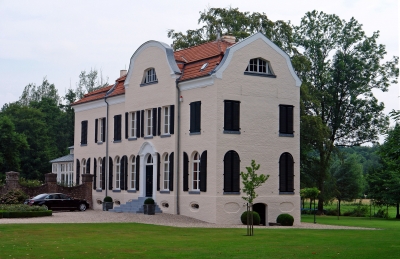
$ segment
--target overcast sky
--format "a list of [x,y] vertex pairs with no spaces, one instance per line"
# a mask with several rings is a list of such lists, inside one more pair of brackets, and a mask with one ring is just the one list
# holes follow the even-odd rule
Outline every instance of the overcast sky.
[[[371,36],[374,31],[380,31],[379,43],[386,45],[387,60],[399,55],[399,11],[398,0],[300,0],[244,0],[192,1],[186,0],[156,1],[152,0],[142,1],[98,1],[63,1],[42,1],[0,0],[0,105],[18,100],[25,86],[30,83],[40,85],[45,77],[58,88],[59,93],[62,97],[69,87],[75,88],[80,71],[94,69],[101,70],[104,78],[109,78],[108,82],[112,84],[119,75],[119,70],[128,68],[130,57],[140,45],[149,40],[155,40],[171,44],[172,40],[167,37],[167,30],[184,31],[201,27],[197,23],[199,12],[210,7],[238,7],[240,11],[263,12],[273,21],[278,20],[290,21],[297,26],[306,12],[316,10],[338,15],[342,19],[348,20],[353,16],[362,24],[367,35]],[[390,86],[389,92],[383,93],[377,90],[375,94],[379,100],[385,102],[386,112],[398,108],[399,84]]]

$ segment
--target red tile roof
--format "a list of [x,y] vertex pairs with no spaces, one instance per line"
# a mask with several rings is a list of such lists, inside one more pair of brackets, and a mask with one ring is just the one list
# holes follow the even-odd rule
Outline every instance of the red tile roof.
[[[214,69],[218,66],[224,55],[227,48],[234,44],[221,40],[209,42],[196,46],[180,50],[174,52],[174,56],[178,66],[181,71],[181,75],[178,81],[184,81],[201,77],[206,76]],[[112,85],[105,87],[87,94],[81,99],[71,105],[76,105],[105,98],[107,91],[113,88],[112,92],[106,97],[110,97],[125,94],[124,82],[126,78],[126,75],[116,80],[116,86]],[[209,64],[202,70],[201,69],[205,62]]]

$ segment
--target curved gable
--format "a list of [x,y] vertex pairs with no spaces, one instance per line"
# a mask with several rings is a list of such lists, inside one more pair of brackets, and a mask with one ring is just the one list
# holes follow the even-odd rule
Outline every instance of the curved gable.
[[134,53],[131,58],[130,61],[129,69],[124,84],[125,87],[129,87],[129,82],[132,76],[132,73],[135,61],[138,56],[145,50],[151,47],[155,47],[159,48],[163,51],[165,52],[165,56],[169,65],[171,74],[178,74],[181,72],[176,63],[173,50],[171,47],[164,43],[152,40],[146,42],[139,47]]
[[227,49],[224,56],[219,65],[215,68],[213,72],[217,78],[221,78],[224,71],[228,66],[234,54],[234,52],[238,50],[259,39],[263,40],[267,44],[278,53],[285,59],[290,72],[292,76],[296,83],[296,86],[300,87],[301,82],[294,70],[289,55],[281,49],[261,33],[259,32],[243,40],[228,48]]

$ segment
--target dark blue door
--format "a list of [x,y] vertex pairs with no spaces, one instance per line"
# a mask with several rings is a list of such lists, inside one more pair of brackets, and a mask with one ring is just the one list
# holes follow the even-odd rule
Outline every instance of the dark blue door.
[[146,165],[146,197],[152,197],[153,189],[153,165]]

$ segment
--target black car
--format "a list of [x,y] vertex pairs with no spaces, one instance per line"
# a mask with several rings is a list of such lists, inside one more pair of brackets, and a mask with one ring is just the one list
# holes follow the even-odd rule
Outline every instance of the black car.
[[24,203],[31,206],[33,205],[46,207],[50,210],[72,210],[70,211],[77,210],[84,211],[89,208],[89,203],[85,200],[75,199],[61,193],[47,193],[43,194],[40,194],[32,198],[25,201]]

